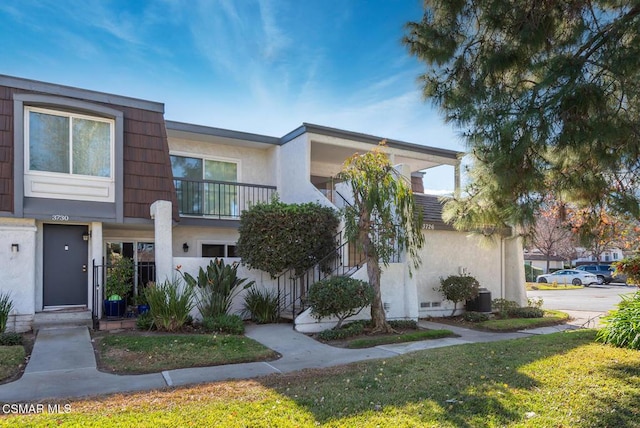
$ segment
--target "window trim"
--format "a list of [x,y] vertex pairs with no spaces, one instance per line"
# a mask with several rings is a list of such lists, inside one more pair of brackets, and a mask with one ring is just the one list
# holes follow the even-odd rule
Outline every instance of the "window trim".
[[[25,174],[46,176],[72,178],[82,180],[86,179],[110,182],[114,182],[114,175],[115,137],[115,120],[111,118],[107,118],[100,116],[84,114],[67,111],[31,106],[25,106],[24,123],[24,140],[25,148],[24,164]],[[30,117],[31,112],[39,113],[54,116],[63,117],[71,119],[68,127],[73,128],[72,122],[73,118],[89,120],[99,122],[108,123],[110,128],[109,154],[110,152],[109,177],[78,174],[73,173],[72,169],[67,173],[37,170],[30,169],[30,135],[29,131]],[[73,149],[70,143],[70,166],[74,165],[72,157]],[[69,135],[71,143],[73,140],[72,131]]]

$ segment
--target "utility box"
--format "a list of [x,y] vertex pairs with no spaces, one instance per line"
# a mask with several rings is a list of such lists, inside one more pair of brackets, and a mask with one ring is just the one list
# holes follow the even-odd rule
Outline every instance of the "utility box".
[[491,293],[488,289],[484,288],[480,288],[477,296],[473,299],[467,301],[465,306],[467,311],[491,313],[491,303],[492,299],[491,297]]

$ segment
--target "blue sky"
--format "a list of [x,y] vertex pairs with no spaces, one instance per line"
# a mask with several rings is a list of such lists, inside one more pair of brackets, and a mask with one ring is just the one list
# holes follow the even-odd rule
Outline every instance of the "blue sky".
[[[408,54],[401,42],[405,22],[421,19],[423,0],[160,0],[146,1],[124,0],[2,0],[0,4],[0,45],[2,49],[0,73],[150,100],[164,102],[166,119],[281,137],[305,122],[454,150],[463,150],[463,144],[453,129],[444,123],[431,104],[422,100],[417,78],[425,67]],[[453,188],[453,170],[446,168],[427,176],[426,187],[437,190]]]

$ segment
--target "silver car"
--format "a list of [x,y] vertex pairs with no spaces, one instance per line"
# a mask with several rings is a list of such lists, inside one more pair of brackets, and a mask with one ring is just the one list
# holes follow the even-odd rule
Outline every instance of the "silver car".
[[573,269],[564,269],[552,273],[537,276],[537,283],[554,283],[566,285],[570,284],[575,285],[583,285],[587,286],[598,283],[598,279],[596,275],[584,271]]

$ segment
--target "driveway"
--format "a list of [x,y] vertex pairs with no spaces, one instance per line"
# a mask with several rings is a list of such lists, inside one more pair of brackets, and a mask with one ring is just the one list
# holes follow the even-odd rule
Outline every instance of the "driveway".
[[534,290],[526,292],[529,298],[542,298],[544,302],[542,308],[560,310],[569,313],[574,319],[571,323],[578,326],[585,327],[595,327],[599,325],[600,317],[616,307],[620,301],[622,295],[633,294],[638,288],[629,286],[609,284],[610,285],[594,285],[580,289],[566,290]]

